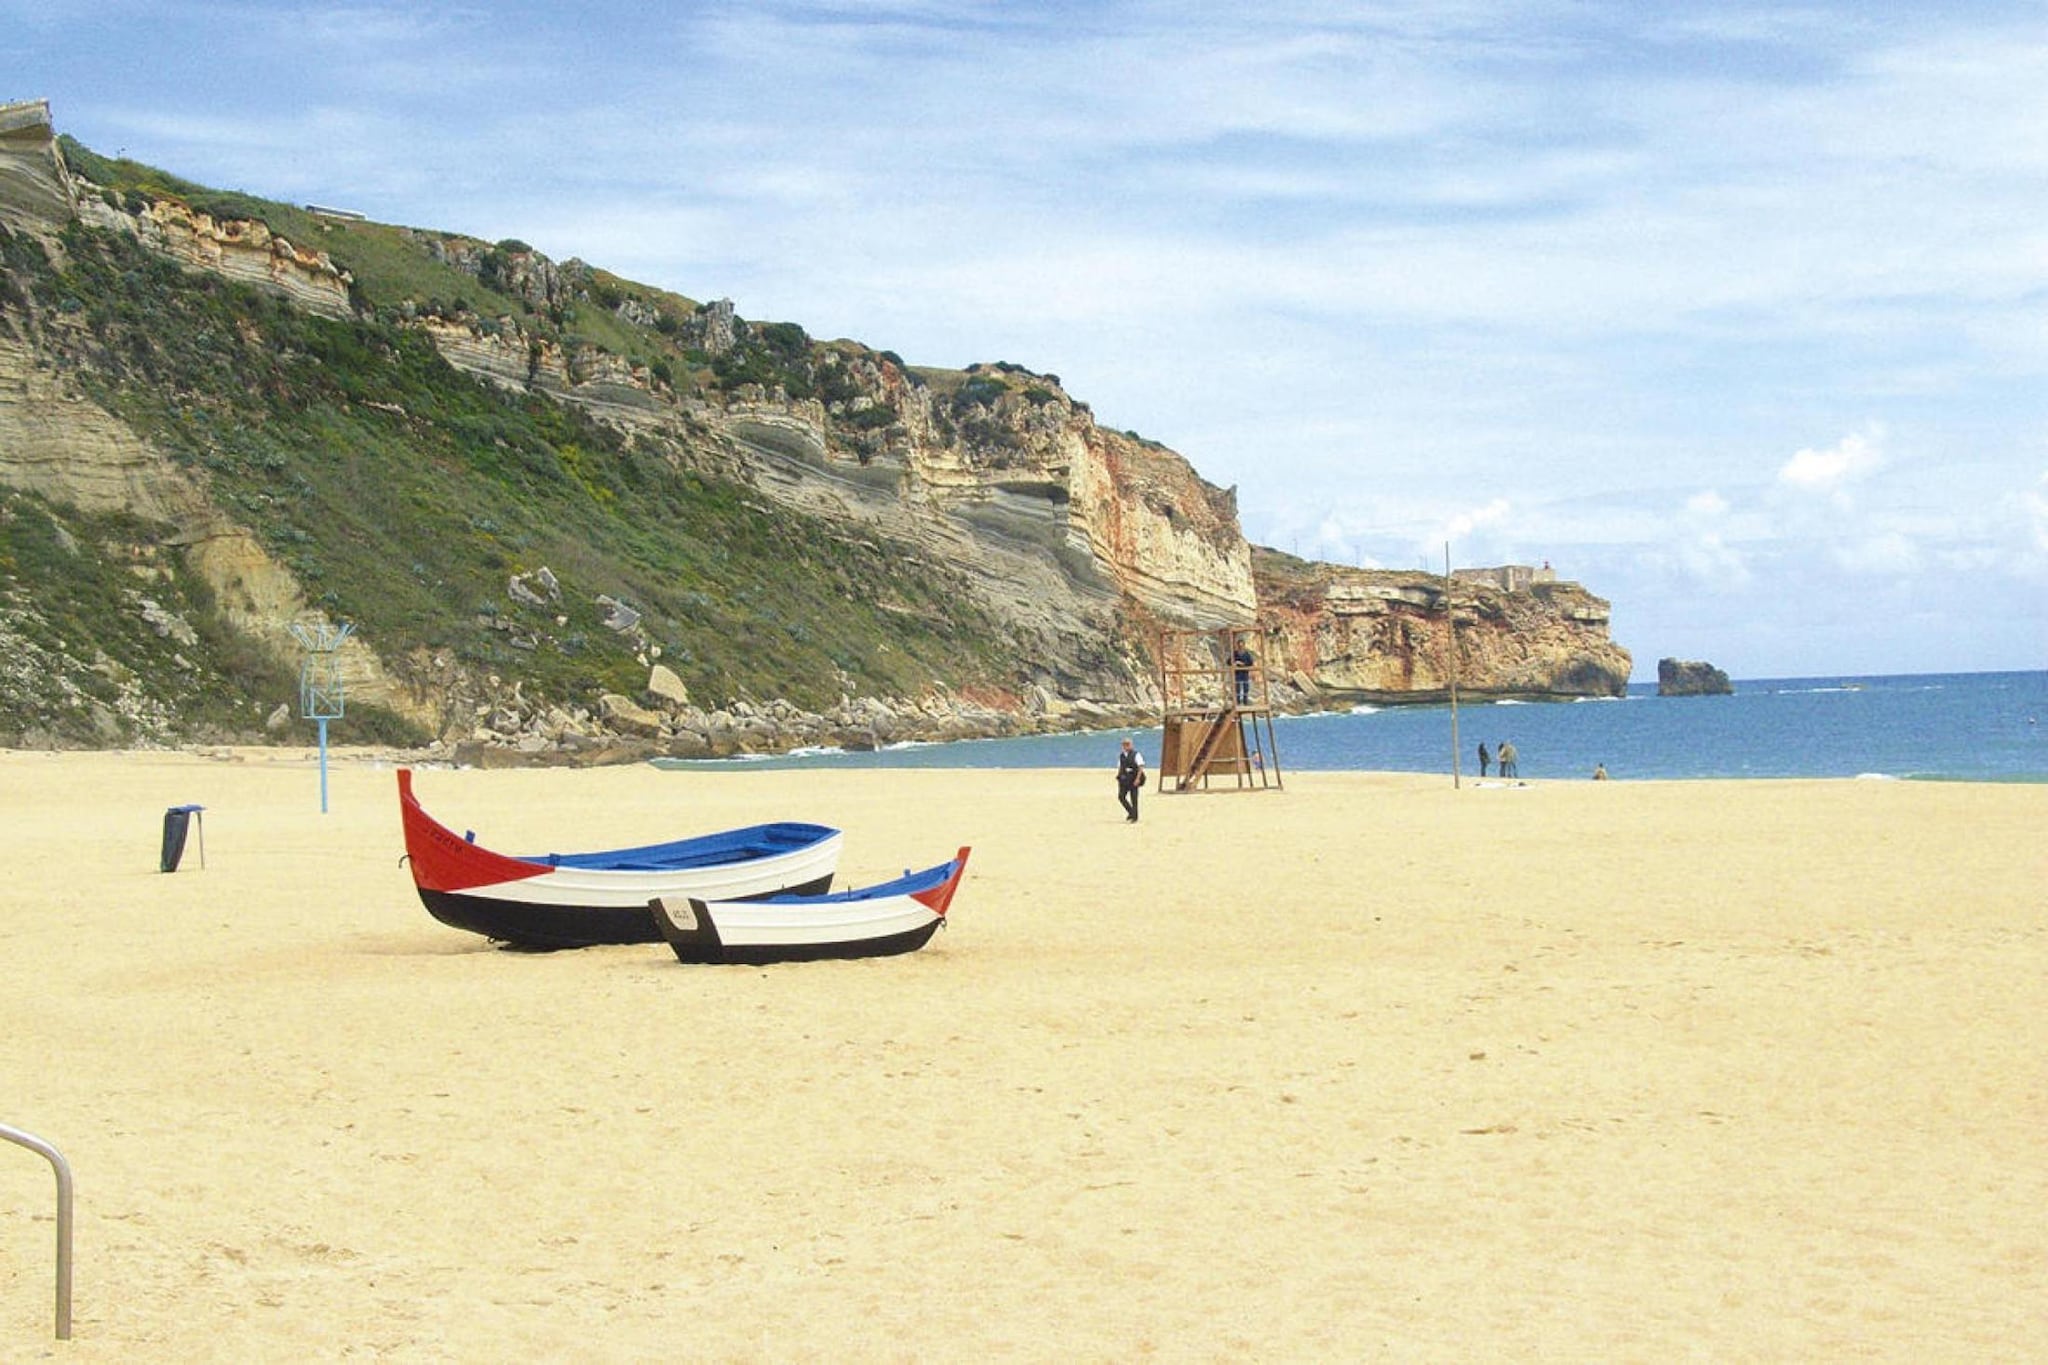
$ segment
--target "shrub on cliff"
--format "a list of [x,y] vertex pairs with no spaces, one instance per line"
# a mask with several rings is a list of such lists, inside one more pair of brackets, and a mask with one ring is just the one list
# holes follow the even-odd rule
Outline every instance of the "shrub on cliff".
[[1010,390],[1009,385],[1001,379],[993,376],[976,374],[967,379],[954,395],[953,406],[957,412],[977,407],[994,407]]

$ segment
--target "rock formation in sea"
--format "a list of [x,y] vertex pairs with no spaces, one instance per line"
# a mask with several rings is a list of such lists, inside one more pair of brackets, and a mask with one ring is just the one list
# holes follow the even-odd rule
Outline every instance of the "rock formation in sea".
[[1685,661],[1668,657],[1658,660],[1658,696],[1733,695],[1734,689],[1727,673],[1710,663],[1699,661]]

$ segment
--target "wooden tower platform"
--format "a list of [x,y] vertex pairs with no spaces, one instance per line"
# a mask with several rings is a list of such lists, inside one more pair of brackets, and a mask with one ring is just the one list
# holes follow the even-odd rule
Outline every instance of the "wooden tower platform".
[[1226,627],[1213,630],[1169,630],[1161,633],[1158,654],[1163,736],[1159,767],[1160,792],[1280,789],[1283,785],[1266,676],[1258,651],[1265,641],[1254,627]]

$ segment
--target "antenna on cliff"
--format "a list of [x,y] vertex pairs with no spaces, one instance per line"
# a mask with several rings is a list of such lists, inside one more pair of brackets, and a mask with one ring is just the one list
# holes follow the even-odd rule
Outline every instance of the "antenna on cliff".
[[340,648],[353,630],[352,623],[293,623],[289,630],[307,651],[300,677],[301,716],[318,722],[320,788],[320,809],[324,815],[328,810],[327,756],[328,752],[328,720],[342,718],[345,713],[345,691],[339,656]]

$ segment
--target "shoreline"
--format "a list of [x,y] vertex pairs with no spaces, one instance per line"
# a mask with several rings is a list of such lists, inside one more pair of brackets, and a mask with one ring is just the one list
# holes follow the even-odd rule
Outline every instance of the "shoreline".
[[[1027,1359],[1725,1355],[2025,1358],[2048,1339],[2037,1193],[2048,1188],[2040,1057],[2048,1054],[2047,788],[2025,785],[1800,779],[1534,780],[1511,799],[1408,773],[1291,773],[1284,792],[1144,799],[1140,825],[1123,824],[1107,770],[421,769],[427,810],[494,849],[604,848],[784,817],[844,828],[841,884],[858,885],[974,847],[946,932],[905,957],[759,968],[685,967],[662,944],[512,953],[431,920],[403,870],[391,755],[331,750],[329,814],[319,813],[314,751],[0,754],[0,840],[19,873],[0,897],[1,1120],[56,1143],[78,1176],[74,1359],[519,1356],[905,1359],[994,1353]],[[50,1172],[27,1158],[0,1162],[0,1343],[50,1352]],[[161,811],[202,803],[207,864],[155,871]]]
[[[1073,775],[1113,767],[1115,762],[1060,765],[933,765],[857,762],[845,764],[815,763],[817,759],[871,760],[876,754],[988,742],[1011,742],[1020,736],[982,740],[910,741],[883,750],[737,754],[715,759],[636,758],[582,766],[531,764],[483,767],[458,760],[453,754],[375,746],[329,746],[329,771],[351,766],[381,770],[409,767],[427,771],[565,773],[644,768],[663,773],[715,775],[753,772],[894,774],[929,772],[987,776],[1026,773]],[[182,747],[83,750],[0,748],[0,760],[10,756],[56,760],[189,761],[195,764],[262,765],[318,769],[320,756],[316,746],[210,745]],[[1871,771],[1836,775],[1730,775],[1611,777],[1606,782],[1619,786],[1886,783],[2008,787],[2048,786],[2048,772],[1975,776]],[[1451,773],[1403,769],[1289,767],[1285,780],[1347,776],[1451,784]],[[1520,777],[1510,784],[1464,772],[1458,779],[1459,788],[1570,787],[1591,782],[1587,775]],[[1036,740],[1070,738],[1111,739],[1125,733],[1146,734],[1140,729],[1084,732],[1074,735],[1021,737]],[[1220,783],[1215,790],[1165,794],[1169,797],[1238,794]]]
[[[1622,708],[1487,702],[1465,707],[1471,743],[1459,747],[1459,781],[1476,778],[1473,749],[1481,740],[1516,739],[1523,752],[1522,776],[1530,781],[1587,779],[1600,764],[1614,781],[1836,778],[2048,783],[2048,750],[2037,720],[2048,711],[2048,670],[2020,672],[1872,677],[1852,688],[1837,675],[1822,679],[1769,680],[1727,699],[1663,698],[1644,693]],[[1028,734],[990,732],[971,738],[931,735],[839,744],[790,737],[787,744],[753,744],[714,754],[670,752],[650,739],[580,737],[551,746],[529,737],[491,745],[479,737],[437,746],[339,745],[335,751],[381,751],[393,761],[500,769],[570,769],[650,763],[663,767],[762,765],[820,770],[917,767],[1094,768],[1122,734],[1159,738],[1158,716],[1099,719],[1097,728]],[[1402,771],[1450,777],[1450,735],[1443,733],[1444,706],[1416,704],[1277,715],[1273,723],[1280,764],[1286,771]],[[126,752],[201,752],[243,755],[313,749],[311,731],[282,733],[294,743],[158,745]]]

